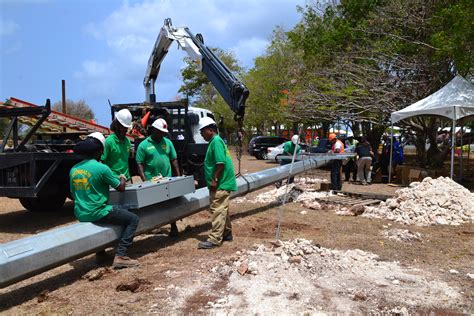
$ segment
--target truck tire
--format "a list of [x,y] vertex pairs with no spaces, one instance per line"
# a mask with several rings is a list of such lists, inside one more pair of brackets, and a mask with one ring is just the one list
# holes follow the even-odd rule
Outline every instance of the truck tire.
[[55,212],[60,210],[64,204],[67,196],[59,194],[55,196],[40,196],[32,198],[20,198],[19,200],[22,206],[29,211],[36,212]]

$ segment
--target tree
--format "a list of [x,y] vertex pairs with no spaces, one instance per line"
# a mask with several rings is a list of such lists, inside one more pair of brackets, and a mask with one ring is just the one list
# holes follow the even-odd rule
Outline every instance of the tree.
[[274,125],[276,133],[279,133],[279,127],[282,123],[288,126],[306,121],[300,117],[293,116],[293,97],[296,93],[298,85],[300,68],[303,66],[302,58],[300,52],[290,47],[285,31],[280,27],[276,27],[273,33],[271,41],[264,54],[255,59],[255,64],[247,73],[244,78],[248,87],[251,92],[247,103],[246,120],[247,129],[257,127],[257,134],[263,134]]
[[[236,124],[234,118],[234,114],[230,108],[203,72],[199,68],[197,64],[189,58],[185,56],[186,67],[181,70],[181,74],[184,82],[178,91],[190,99],[190,103],[194,106],[205,108],[211,110],[217,117],[218,122],[223,120],[223,126],[220,126],[225,130],[235,128]],[[239,65],[234,55],[219,48],[210,48],[234,74],[237,75],[241,74],[243,70]]]
[[[89,120],[93,120],[95,119],[95,115],[90,106],[86,104],[86,103],[83,99],[78,101],[75,101],[67,99],[66,102],[66,114],[68,114],[82,119]],[[58,101],[53,104],[52,109],[59,112],[62,112],[62,101]]]
[[[318,3],[309,5],[301,9],[303,20],[288,35],[294,47],[302,50],[306,69],[296,101],[297,107],[294,113],[301,117],[324,117],[331,121],[341,118],[353,123],[353,127],[362,122],[362,129],[376,134],[367,136],[376,142],[389,123],[390,113],[406,106],[437,90],[454,77],[456,73],[467,74],[472,72],[472,36],[473,32],[469,21],[474,20],[472,5],[466,0],[429,2],[418,0],[369,1],[343,0],[338,3],[323,6]],[[408,127],[423,132],[431,138],[436,131],[435,125],[431,119],[420,119],[403,122]],[[425,164],[428,160],[424,152],[424,146],[419,145],[420,163]],[[431,155],[436,154],[437,149],[433,145]],[[381,128],[371,128],[379,124]],[[443,41],[449,36],[450,40]]]

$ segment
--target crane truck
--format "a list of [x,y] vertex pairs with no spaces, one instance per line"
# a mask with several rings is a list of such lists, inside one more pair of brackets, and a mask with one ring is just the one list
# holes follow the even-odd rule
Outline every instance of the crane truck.
[[[164,118],[169,125],[170,137],[177,151],[179,164],[185,175],[194,175],[200,186],[204,185],[202,165],[208,145],[200,135],[198,128],[199,120],[206,116],[214,118],[213,114],[208,110],[190,107],[186,99],[172,102],[156,102],[155,84],[162,63],[172,43],[176,41],[179,48],[185,51],[198,65],[235,114],[236,121],[242,126],[245,109],[245,103],[250,91],[231,71],[214,52],[205,45],[201,34],[194,35],[187,27],[174,27],[168,17],[161,29],[151,53],[143,83],[145,88],[145,101],[140,103],[115,104],[111,105],[112,120],[120,109],[129,109],[133,117],[135,130],[137,131],[134,144],[135,149],[146,134],[149,125],[158,117]],[[0,149],[0,196],[18,198],[23,206],[29,211],[55,211],[61,209],[66,199],[70,195],[68,176],[70,168],[76,163],[80,161],[81,157],[71,152],[71,144],[50,146],[29,141],[51,112],[49,99],[45,106],[28,109],[0,109],[0,117],[10,117],[12,123],[7,127]],[[18,131],[19,118],[24,116],[37,117],[37,122],[20,142]],[[136,162],[131,158],[130,163],[131,175],[137,175]],[[14,145],[9,149],[5,146],[11,133]]]

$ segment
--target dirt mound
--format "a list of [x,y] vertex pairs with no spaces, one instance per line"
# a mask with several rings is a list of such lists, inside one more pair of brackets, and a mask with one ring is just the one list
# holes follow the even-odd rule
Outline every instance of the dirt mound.
[[421,241],[421,234],[417,232],[413,232],[406,229],[392,229],[384,231],[383,231],[382,235],[387,239],[396,241],[401,242],[406,242]]
[[225,289],[221,289],[218,299],[206,305],[206,312],[213,314],[277,314],[283,310],[288,314],[321,313],[329,312],[334,313],[367,313],[400,311],[407,313],[425,308],[436,309],[449,309],[461,304],[462,298],[457,289],[450,287],[444,282],[430,279],[430,275],[415,269],[403,268],[396,262],[381,262],[377,255],[359,250],[340,251],[320,247],[305,239],[297,239],[286,242],[276,242],[265,245],[255,245],[253,250],[239,251],[233,257],[215,268],[211,269],[211,276],[216,279],[220,278],[228,283]]
[[242,203],[246,202],[251,203],[257,203],[266,204],[274,202],[283,203],[286,194],[286,202],[292,202],[294,201],[303,203],[313,201],[317,198],[334,195],[330,192],[319,192],[314,189],[312,185],[316,183],[325,182],[321,179],[306,180],[303,178],[292,184],[287,185],[283,185],[279,187],[259,194],[253,198],[247,197],[241,197],[233,200],[234,203]]
[[386,201],[375,207],[366,207],[363,216],[369,217],[384,218],[407,224],[413,224],[421,226],[436,225],[458,225],[465,222],[474,222],[474,197],[469,190],[458,184],[449,178],[441,177],[434,179],[428,177],[421,182],[413,182],[409,187],[397,191],[395,197]]

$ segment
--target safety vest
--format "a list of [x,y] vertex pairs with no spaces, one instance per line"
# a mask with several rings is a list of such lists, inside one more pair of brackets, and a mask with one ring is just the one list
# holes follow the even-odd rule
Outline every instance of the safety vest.
[[340,142],[341,148],[339,152],[340,153],[344,153],[344,144],[339,140],[337,140],[332,146],[332,150],[334,153],[335,147],[335,146],[338,142],[339,144]]

